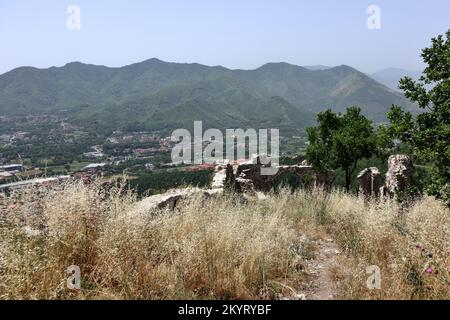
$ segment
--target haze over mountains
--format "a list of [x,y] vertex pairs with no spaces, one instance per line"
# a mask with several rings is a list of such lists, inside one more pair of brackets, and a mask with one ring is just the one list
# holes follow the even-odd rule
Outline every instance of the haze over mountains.
[[417,80],[421,77],[422,73],[421,71],[413,71],[397,68],[387,68],[378,71],[370,75],[374,79],[379,82],[394,90],[399,90],[399,80],[407,76],[413,79],[413,80]]
[[150,130],[162,130],[190,126],[194,120],[203,120],[206,126],[221,128],[254,127],[303,128],[314,123],[316,114],[327,108],[343,112],[347,106],[358,105],[373,121],[380,122],[386,119],[385,114],[394,103],[412,111],[417,109],[400,94],[388,88],[361,72],[348,66],[328,67],[321,66],[301,67],[285,63],[268,63],[255,70],[231,70],[220,66],[212,67],[196,64],[168,63],[153,58],[142,62],[119,68],[91,65],[75,62],[63,66],[44,69],[21,67],[0,76],[0,115],[12,116],[56,112],[66,112],[72,119],[81,123],[116,129],[131,128]]

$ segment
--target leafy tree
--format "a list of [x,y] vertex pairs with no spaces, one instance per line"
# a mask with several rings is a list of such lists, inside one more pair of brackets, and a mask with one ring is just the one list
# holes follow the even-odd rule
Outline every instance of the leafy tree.
[[416,116],[404,111],[399,106],[394,106],[388,114],[390,122],[390,129],[394,137],[409,145],[416,157],[430,163],[432,167],[431,174],[431,182],[427,189],[428,193],[446,201],[450,206],[450,29],[446,35],[446,39],[441,35],[432,39],[432,46],[422,51],[422,58],[427,65],[421,78],[416,82],[406,76],[400,82],[400,88],[410,100],[417,103],[425,111]]
[[347,109],[346,114],[337,114],[329,110],[319,113],[317,120],[319,126],[307,129],[309,145],[306,151],[306,157],[314,166],[320,170],[324,170],[342,168],[345,172],[345,188],[350,191],[352,177],[356,169],[358,160],[365,158],[370,158],[377,150],[377,136],[374,131],[372,124],[373,123],[361,114],[361,109],[357,107],[352,107]]

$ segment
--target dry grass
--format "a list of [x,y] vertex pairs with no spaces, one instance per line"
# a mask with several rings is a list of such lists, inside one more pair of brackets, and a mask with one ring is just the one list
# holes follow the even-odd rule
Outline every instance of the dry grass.
[[[43,194],[41,198],[29,193],[8,199],[4,206],[8,208],[1,225],[1,242],[0,297],[6,299],[56,299],[77,298],[101,299],[105,298],[118,299],[237,298],[273,298],[277,291],[273,284],[279,281],[287,283],[296,276],[291,271],[298,254],[290,248],[298,238],[292,223],[285,218],[281,209],[258,205],[243,205],[234,197],[223,197],[206,203],[201,199],[194,199],[176,212],[142,212],[137,209],[135,196],[116,190],[104,195],[98,187],[86,187],[80,184],[67,184],[62,190]],[[80,266],[82,276],[82,290],[76,291],[66,289],[66,268],[72,265]],[[23,217],[31,213],[40,219],[28,223],[34,228],[43,227],[44,236],[28,238],[23,229]]]
[[[134,195],[118,188],[104,192],[100,187],[69,183],[56,191],[28,191],[0,201],[0,299],[226,299],[270,299],[293,292],[303,275],[297,269],[302,260],[314,258],[315,239],[332,236],[346,253],[335,273],[340,298],[359,299],[450,299],[450,247],[450,211],[429,197],[401,214],[394,203],[368,204],[349,195],[335,191],[330,194],[317,190],[310,192],[301,191],[293,195],[286,191],[262,201],[251,199],[245,201],[235,196],[225,195],[205,201],[199,197],[184,203],[174,212],[155,211],[147,212],[140,210]],[[66,284],[66,269],[72,265],[80,266],[83,286],[80,290],[68,290]],[[382,271],[382,290],[369,290],[366,286],[368,265],[378,265]],[[41,236],[29,236],[24,228],[25,224],[34,230],[41,230]]]
[[[342,263],[340,269],[336,271],[336,279],[340,288],[340,297],[348,299],[450,299],[450,211],[440,203],[430,198],[425,198],[407,209],[400,210],[395,203],[365,203],[345,194],[333,193],[329,200],[327,228],[342,248],[348,253],[348,257]],[[373,265],[381,268],[381,290],[368,290],[366,268]]]

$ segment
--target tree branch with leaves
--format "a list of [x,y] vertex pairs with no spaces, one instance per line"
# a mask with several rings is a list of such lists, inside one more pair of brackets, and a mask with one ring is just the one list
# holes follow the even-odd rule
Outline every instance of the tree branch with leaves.
[[364,158],[368,158],[377,153],[377,136],[373,128],[372,122],[361,114],[361,109],[357,107],[350,107],[345,114],[337,114],[329,110],[319,113],[317,118],[318,126],[307,129],[309,144],[306,153],[306,157],[310,163],[314,165],[318,170],[327,170],[341,168],[345,171],[345,186],[346,190],[350,190],[352,178],[354,174],[359,160]]
[[403,78],[400,82],[400,88],[404,91],[405,97],[416,103],[425,111],[415,116],[395,105],[388,114],[390,122],[390,130],[392,137],[400,140],[411,147],[415,156],[431,164],[431,182],[427,189],[428,193],[442,199],[450,206],[450,29],[445,36],[440,35],[432,40],[431,47],[425,48],[422,52],[423,61],[427,64],[422,76],[417,82],[408,77]]

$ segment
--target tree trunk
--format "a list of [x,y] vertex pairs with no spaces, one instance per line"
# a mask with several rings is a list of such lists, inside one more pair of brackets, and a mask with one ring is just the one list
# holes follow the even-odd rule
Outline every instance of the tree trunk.
[[346,169],[345,172],[345,187],[348,193],[350,191],[351,183],[351,174],[350,169]]
[[356,170],[357,162],[358,161],[355,161],[352,168],[347,168],[345,169],[346,175],[346,180],[345,185],[347,192],[349,192],[351,187],[351,179],[355,170]]

